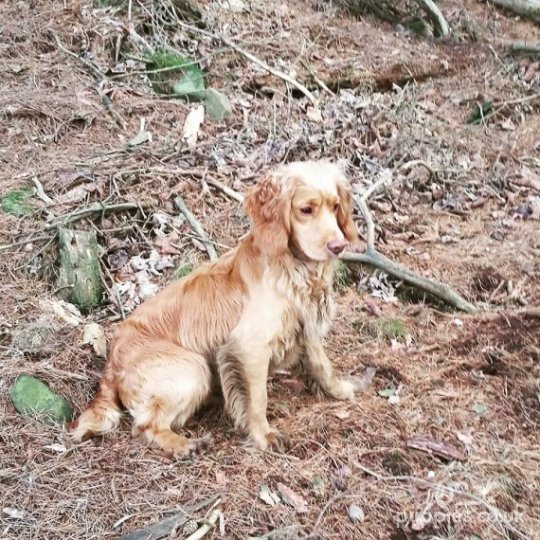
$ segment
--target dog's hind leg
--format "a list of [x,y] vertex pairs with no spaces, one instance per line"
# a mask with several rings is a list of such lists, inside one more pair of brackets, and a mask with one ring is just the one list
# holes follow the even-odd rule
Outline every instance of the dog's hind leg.
[[130,373],[126,378],[123,385],[122,400],[134,418],[133,435],[142,437],[167,452],[177,457],[186,457],[208,439],[188,439],[177,432],[205,401],[211,393],[211,374],[207,361],[203,356],[169,344],[165,346],[153,346],[149,344],[145,354],[153,356],[142,362],[136,364],[138,368],[135,373]]

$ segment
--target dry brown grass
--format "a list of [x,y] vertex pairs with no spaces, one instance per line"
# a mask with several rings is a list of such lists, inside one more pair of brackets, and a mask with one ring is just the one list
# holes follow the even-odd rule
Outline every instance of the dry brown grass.
[[[153,196],[162,212],[175,214],[170,195],[178,189],[216,243],[231,247],[248,226],[236,203],[216,192],[201,198],[201,175],[206,173],[242,192],[264,169],[282,160],[327,157],[347,159],[355,182],[364,186],[373,172],[371,159],[388,168],[417,157],[431,162],[448,206],[433,210],[432,181],[420,169],[373,202],[381,250],[422,273],[447,282],[485,309],[480,315],[463,317],[436,309],[413,292],[397,286],[398,303],[383,303],[352,284],[339,294],[339,313],[327,346],[340,372],[358,374],[371,365],[378,369],[372,388],[353,405],[315,399],[282,374],[270,381],[270,419],[293,436],[294,445],[289,456],[263,455],[245,444],[219,409],[206,410],[186,428],[193,437],[213,433],[215,446],[188,462],[174,462],[131,440],[128,421],[113,435],[73,447],[62,428],[47,427],[16,414],[9,400],[9,388],[19,373],[35,374],[69,399],[79,412],[94,393],[103,363],[79,343],[81,332],[51,320],[37,300],[53,296],[55,237],[2,251],[0,285],[0,507],[25,511],[22,520],[0,513],[0,538],[111,538],[169,515],[174,509],[217,493],[222,494],[226,538],[260,537],[274,529],[286,529],[292,538],[355,539],[460,538],[535,538],[539,530],[539,318],[519,304],[539,305],[537,221],[514,219],[514,211],[534,192],[510,184],[525,165],[538,172],[538,107],[534,104],[507,108],[485,128],[464,123],[476,102],[509,100],[538,89],[538,78],[523,82],[524,65],[502,55],[501,61],[488,49],[526,34],[540,40],[539,30],[521,21],[492,17],[487,5],[466,1],[465,8],[485,30],[481,45],[441,45],[411,38],[387,25],[353,19],[333,9],[317,10],[318,2],[256,3],[251,13],[232,14],[212,5],[211,29],[231,34],[262,59],[316,86],[309,72],[344,89],[335,96],[320,94],[324,123],[306,120],[304,100],[288,95],[285,85],[230,50],[211,57],[210,82],[233,98],[234,117],[222,123],[205,122],[196,148],[180,149],[177,142],[189,105],[155,97],[143,77],[108,81],[105,86],[127,127],[121,131],[104,109],[85,66],[59,51],[49,30],[54,30],[71,50],[84,53],[103,70],[115,64],[112,57],[118,29],[110,21],[126,22],[126,10],[92,10],[88,3],[37,2],[2,4],[1,74],[4,89],[0,97],[2,147],[0,151],[2,192],[28,184],[35,173],[50,196],[57,199],[70,189],[65,171],[83,170],[94,185],[82,201],[49,207],[57,216],[99,198],[115,203]],[[106,262],[120,239],[128,255],[146,254],[155,240],[150,217],[139,213],[96,220]],[[42,355],[23,354],[11,346],[15,328],[43,318],[54,327],[54,339]],[[44,228],[46,211],[37,200],[33,216],[22,218],[0,213],[0,245],[15,243]],[[462,447],[468,459],[450,463],[406,447],[407,438],[424,435]],[[263,483],[274,490],[280,481],[307,499],[310,511],[302,516],[283,503],[271,508],[256,497]],[[386,336],[362,331],[376,304],[382,316],[401,318],[412,335],[397,344]],[[160,26],[160,39],[199,45],[205,57],[219,46],[211,40]],[[175,263],[205,259],[183,227]],[[126,142],[137,133],[141,116],[153,135],[153,143],[126,150]],[[112,301],[86,318],[110,328],[118,313]],[[462,18],[461,3],[450,1],[443,6],[451,24]],[[365,521],[351,524],[346,509],[352,501],[364,510]],[[400,402],[392,406],[377,391],[400,387]],[[382,480],[361,470],[358,464],[386,477],[406,477]],[[512,118],[515,131],[501,128],[502,119]],[[128,40],[121,51],[134,55],[134,45]],[[473,198],[486,197],[484,206],[471,207]],[[405,82],[410,70],[420,83]],[[136,10],[137,25],[147,16]],[[389,90],[394,81],[402,90]]]

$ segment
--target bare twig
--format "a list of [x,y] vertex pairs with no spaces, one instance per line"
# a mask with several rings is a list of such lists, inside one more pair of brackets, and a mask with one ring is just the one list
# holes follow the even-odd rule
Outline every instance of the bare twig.
[[421,166],[425,168],[430,174],[430,176],[436,176],[436,172],[430,164],[424,160],[420,159],[415,159],[417,160],[412,160],[402,164],[399,168],[401,171],[410,169],[416,166]]
[[203,244],[210,260],[214,261],[218,259],[217,253],[205,230],[196,218],[187,207],[184,200],[181,196],[178,196],[173,200],[177,208],[185,217],[188,222]]
[[[375,226],[367,204],[368,198],[377,191],[389,181],[389,177],[383,174],[379,180],[375,182],[360,196],[355,196],[354,200],[366,222],[366,253],[345,252],[341,258],[343,262],[367,264],[380,269],[410,285],[426,292],[466,313],[474,313],[477,309],[447,285],[424,277],[389,259],[375,249]],[[405,169],[415,165],[421,165],[432,171],[431,166],[421,160],[416,160],[401,165],[401,169]]]
[[115,109],[111,99],[104,93],[102,89],[98,86],[96,90],[98,94],[101,99],[102,103],[106,110],[111,116],[115,122],[121,129],[125,129],[126,125],[123,119],[116,109]]
[[96,65],[87,59],[77,54],[66,47],[55,32],[51,31],[51,33],[54,38],[59,49],[68,55],[78,60],[88,68],[98,79],[106,81],[107,77],[104,72],[99,69]]
[[366,467],[360,463],[356,462],[354,464],[355,467],[379,481],[390,482],[407,482],[416,483],[428,487],[454,494],[474,501],[481,505],[489,511],[495,519],[499,520],[503,524],[505,528],[511,531],[519,538],[525,540],[529,538],[507,520],[499,509],[489,503],[481,497],[462,490],[440,484],[421,478],[408,475],[390,476],[382,475]]
[[240,203],[244,202],[244,196],[238,192],[215,179],[207,178],[206,182],[225,194],[226,195]]
[[134,203],[123,203],[107,205],[97,202],[85,208],[75,210],[75,211],[63,216],[56,218],[43,229],[45,230],[51,230],[97,214],[103,215],[112,213],[150,208],[155,206],[155,202],[151,200],[145,200]]
[[442,13],[437,5],[431,0],[416,0],[416,3],[428,14],[432,21],[437,33],[439,37],[446,38],[449,34],[449,27]]
[[187,540],[199,540],[205,536],[215,525],[222,513],[219,509],[214,509],[208,518],[204,520],[204,521],[197,531],[192,534],[185,539]]
[[200,28],[185,23],[179,20],[177,23],[186,29],[206,36],[216,40],[219,40],[223,43],[273,75],[283,80],[301,92],[313,105],[316,101],[315,96],[303,85],[289,75],[275,68],[273,68],[263,61],[255,56],[251,53],[226,37],[220,34],[216,34]]
[[0,251],[4,251],[13,248],[28,244],[39,241],[47,240],[51,239],[50,235],[42,235],[44,236],[39,236],[18,241],[10,244],[0,245]]
[[33,176],[32,178],[32,182],[34,185],[36,190],[35,195],[46,204],[49,205],[53,203],[54,202],[45,192],[43,186],[37,177],[38,176]]

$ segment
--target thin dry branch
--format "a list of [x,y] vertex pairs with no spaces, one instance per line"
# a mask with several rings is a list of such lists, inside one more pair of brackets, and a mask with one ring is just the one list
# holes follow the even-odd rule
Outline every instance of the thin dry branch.
[[222,512],[218,509],[214,509],[208,518],[204,520],[202,524],[197,531],[196,531],[188,537],[187,536],[186,540],[199,540],[203,538],[215,525],[222,515]]
[[432,22],[439,37],[446,38],[449,34],[449,27],[442,13],[437,5],[431,0],[416,0],[416,2],[429,16]]
[[220,34],[216,34],[200,28],[190,25],[178,20],[177,23],[187,30],[201,34],[216,40],[220,40],[224,44],[259,66],[271,74],[283,80],[301,92],[312,104],[316,104],[316,98],[305,86],[289,75],[277,69],[272,67],[248,51],[226,37]]
[[97,202],[86,208],[78,209],[66,215],[55,218],[52,222],[45,226],[44,230],[46,231],[75,222],[79,220],[101,214],[102,215],[118,212],[151,208],[155,206],[155,202],[151,200],[144,200],[134,203],[123,203],[107,205]]
[[229,197],[235,200],[241,204],[244,200],[244,196],[238,192],[215,179],[207,178],[206,181],[208,184],[214,187]]
[[202,226],[196,218],[187,207],[182,197],[178,195],[174,200],[175,205],[179,211],[183,214],[188,222],[203,244],[211,261],[214,261],[218,259],[217,253],[210,239]]
[[[341,258],[343,262],[366,264],[380,269],[414,287],[430,294],[466,313],[473,313],[477,310],[472,304],[468,302],[449,286],[434,280],[426,278],[391,260],[376,250],[375,245],[375,226],[367,204],[368,198],[389,181],[388,177],[384,175],[366,190],[362,196],[356,196],[354,199],[366,223],[366,251],[362,253],[345,252]],[[410,168],[412,162],[402,165],[400,169]],[[414,164],[426,166],[425,162],[419,162],[415,160]],[[430,166],[426,167],[431,170]]]

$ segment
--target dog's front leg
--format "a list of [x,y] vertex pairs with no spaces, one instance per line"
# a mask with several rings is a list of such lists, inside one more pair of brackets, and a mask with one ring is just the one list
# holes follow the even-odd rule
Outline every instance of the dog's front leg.
[[250,350],[233,339],[222,347],[218,355],[219,374],[222,386],[226,409],[233,419],[236,427],[248,433],[254,444],[262,450],[271,449],[282,451],[288,447],[290,441],[286,435],[270,427],[266,417],[267,403],[267,379],[271,353],[270,348],[258,345]]
[[315,383],[323,392],[338,400],[353,400],[355,393],[355,384],[350,381],[339,379],[335,374],[332,365],[325,352],[321,340],[316,338],[306,339],[306,354],[302,361],[303,367],[303,371],[311,383]]

